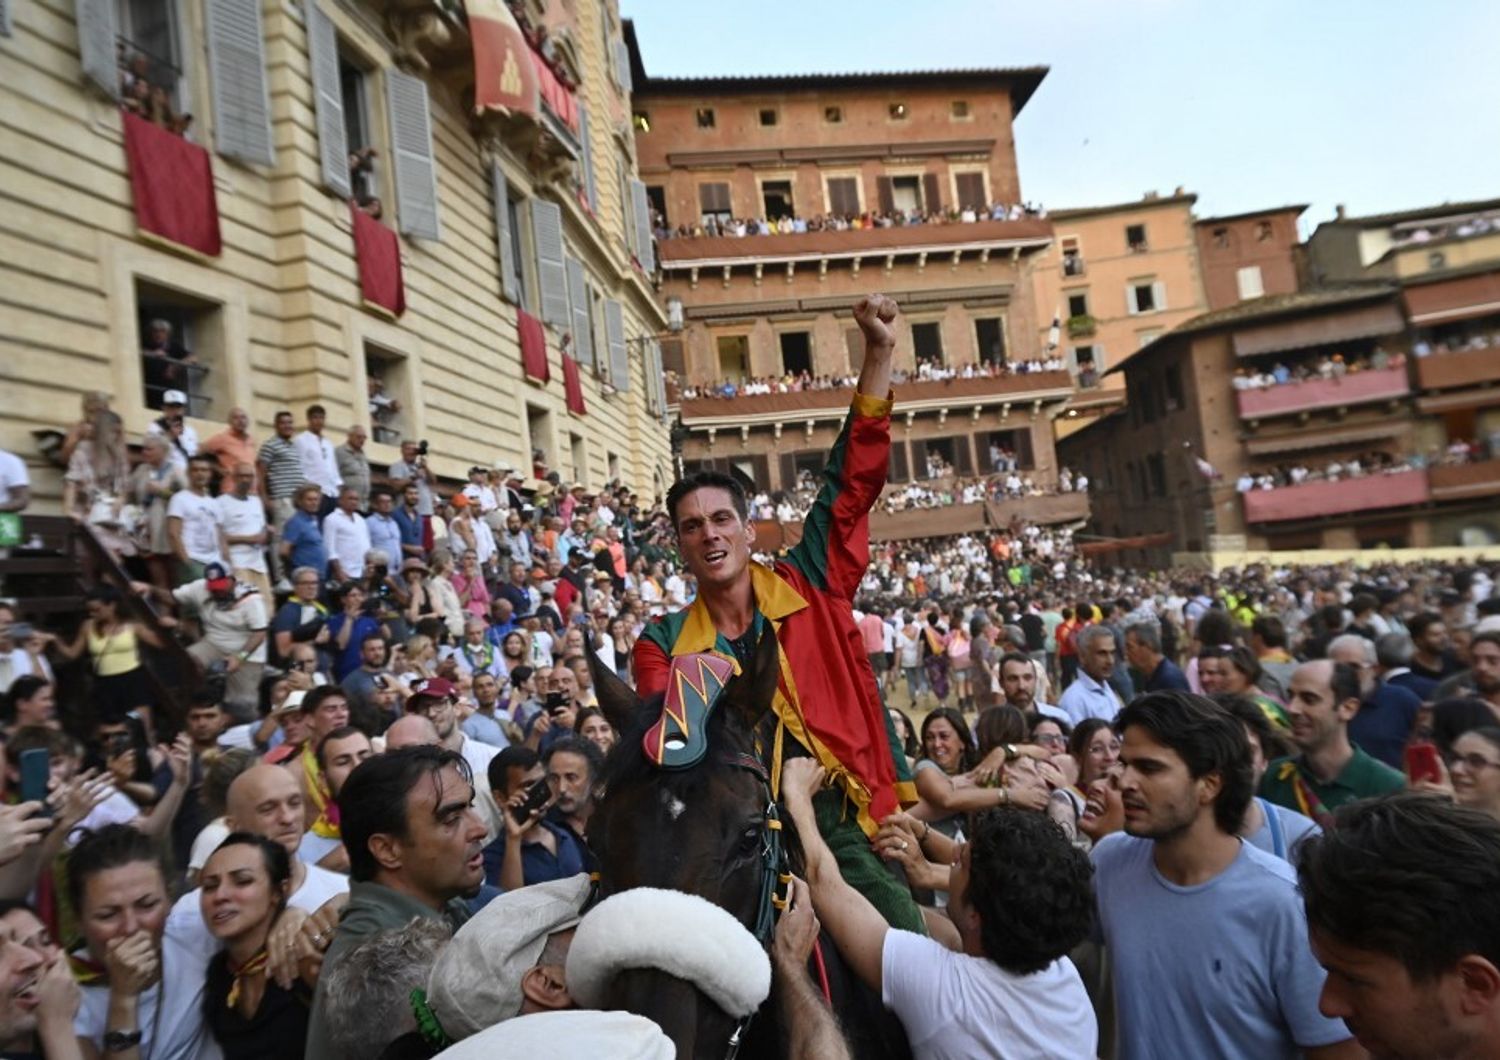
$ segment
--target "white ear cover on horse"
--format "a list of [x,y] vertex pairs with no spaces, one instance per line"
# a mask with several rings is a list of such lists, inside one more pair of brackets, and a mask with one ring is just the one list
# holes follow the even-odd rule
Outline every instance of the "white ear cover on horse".
[[578,925],[566,962],[567,991],[582,1008],[598,1007],[613,977],[622,970],[655,968],[693,984],[734,1018],[744,1017],[756,1011],[770,993],[771,965],[765,949],[733,915],[700,897],[672,890],[637,888],[612,895],[590,910]]

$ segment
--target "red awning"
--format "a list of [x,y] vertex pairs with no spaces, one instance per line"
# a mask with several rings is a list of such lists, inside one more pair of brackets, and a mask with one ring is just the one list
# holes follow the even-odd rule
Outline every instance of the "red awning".
[[362,298],[365,304],[398,316],[405,312],[405,303],[399,239],[396,233],[351,203],[350,207]]
[[528,380],[540,384],[547,384],[550,380],[550,369],[548,361],[544,327],[540,320],[523,310],[517,309],[517,323],[523,373]]
[[209,256],[219,256],[222,246],[210,155],[204,148],[122,109],[125,146],[137,220],[141,230],[167,242]]
[[571,356],[564,352],[562,358],[566,407],[569,412],[580,415],[586,414],[586,407],[582,390],[579,369],[577,363]]
[[507,5],[499,0],[464,0],[473,51],[475,78],[475,113],[487,110],[505,110],[537,117],[539,89],[531,50]]
[[1500,270],[1433,283],[1410,286],[1403,292],[1411,322],[1421,326],[1491,315],[1500,312]]

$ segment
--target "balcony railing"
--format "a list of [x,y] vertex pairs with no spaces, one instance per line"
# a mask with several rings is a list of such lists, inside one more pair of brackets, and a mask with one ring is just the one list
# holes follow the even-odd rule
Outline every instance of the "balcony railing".
[[1397,399],[1410,394],[1410,388],[1406,368],[1402,367],[1359,371],[1328,379],[1316,379],[1236,392],[1241,419],[1254,419],[1320,409]]
[[[939,400],[957,402],[991,398],[1021,402],[1031,399],[1031,395],[1071,389],[1072,381],[1067,371],[1043,371],[999,377],[940,380],[912,380],[897,385],[902,404]],[[847,408],[853,396],[853,387],[840,387],[831,389],[739,396],[731,398],[715,397],[683,398],[680,402],[682,419],[687,422],[783,413],[792,418],[814,412]]]
[[1252,490],[1243,494],[1245,518],[1250,524],[1313,518],[1420,504],[1432,499],[1428,470],[1414,469],[1387,474],[1378,474],[1340,480],[1309,482],[1267,490]]
[[1456,389],[1500,381],[1500,347],[1436,353],[1416,359],[1418,384],[1424,389]]
[[1433,500],[1458,500],[1500,494],[1500,457],[1467,464],[1433,466],[1428,473]]

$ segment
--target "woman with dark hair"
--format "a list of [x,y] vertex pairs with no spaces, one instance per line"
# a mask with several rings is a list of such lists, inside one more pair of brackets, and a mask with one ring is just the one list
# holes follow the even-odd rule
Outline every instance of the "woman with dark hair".
[[1027,716],[1030,742],[1056,755],[1065,754],[1073,728],[1066,722],[1056,718],[1038,713],[1033,713]]
[[1235,642],[1234,621],[1227,612],[1217,608],[1210,608],[1199,617],[1194,627],[1192,640],[1189,646],[1189,657],[1184,671],[1192,691],[1201,694],[1207,694],[1198,677],[1198,656],[1204,647],[1231,648]]
[[265,1057],[303,1057],[313,984],[300,979],[286,990],[267,974],[267,938],[287,903],[291,885],[290,860],[284,846],[249,832],[231,833],[206,862],[200,875],[202,917],[211,934],[224,945],[208,964],[202,1014],[227,1060],[258,1060]]
[[909,720],[905,714],[896,708],[887,708],[899,746],[908,761],[909,768],[914,768],[916,760],[921,756],[921,749],[914,731]]
[[1198,678],[1205,694],[1212,696],[1220,695],[1243,696],[1252,700],[1261,709],[1272,726],[1282,733],[1290,733],[1290,723],[1283,704],[1261,690],[1257,685],[1264,673],[1252,650],[1243,646],[1230,647],[1206,646],[1200,650],[1198,657]]
[[1500,820],[1500,727],[1490,724],[1471,729],[1456,737],[1444,758],[1448,771],[1454,800],[1460,805],[1481,811]]
[[55,688],[46,678],[33,674],[27,674],[15,679],[0,702],[0,717],[4,723],[4,734],[6,738],[17,729],[30,726],[56,727],[55,710]]
[[574,720],[574,733],[594,744],[603,755],[607,755],[618,740],[618,733],[600,710],[592,707],[586,707],[579,710]]
[[1100,718],[1086,718],[1072,730],[1068,745],[1069,754],[1077,765],[1078,779],[1073,785],[1057,789],[1052,793],[1047,807],[1048,813],[1075,845],[1086,852],[1092,848],[1092,839],[1081,826],[1087,813],[1090,788],[1099,781],[1107,781],[1119,760],[1120,742],[1108,722]]
[[956,709],[941,706],[928,714],[921,727],[922,758],[917,762],[914,780],[921,801],[911,814],[951,838],[958,835],[969,813],[1012,804],[1028,809],[1041,809],[1046,803],[1046,790],[1033,787],[981,787],[970,773],[976,763],[976,752],[968,725]]
[[101,584],[86,595],[87,618],[71,643],[52,641],[64,659],[73,660],[87,652],[91,660],[93,677],[92,703],[99,721],[116,723],[135,711],[146,721],[149,738],[152,700],[139,650],[141,644],[160,649],[165,644],[152,629],[126,616],[123,595],[111,585]]

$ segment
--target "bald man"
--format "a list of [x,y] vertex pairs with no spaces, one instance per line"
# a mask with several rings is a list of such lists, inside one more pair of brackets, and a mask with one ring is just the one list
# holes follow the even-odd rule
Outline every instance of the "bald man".
[[441,741],[436,728],[431,720],[421,715],[408,714],[396,720],[385,732],[385,745],[388,752],[404,747],[419,745],[439,745]]
[[[283,846],[291,858],[291,894],[287,904],[310,915],[331,898],[348,893],[348,877],[303,862],[297,856],[303,833],[304,815],[302,791],[296,779],[281,767],[262,763],[249,768],[230,784],[226,801],[226,814],[231,832],[246,831],[265,837]],[[168,919],[168,931],[177,930],[180,938],[211,953],[221,945],[209,932],[201,914],[201,888],[186,893],[176,902]]]

